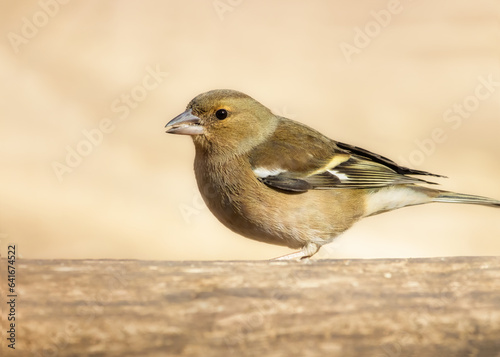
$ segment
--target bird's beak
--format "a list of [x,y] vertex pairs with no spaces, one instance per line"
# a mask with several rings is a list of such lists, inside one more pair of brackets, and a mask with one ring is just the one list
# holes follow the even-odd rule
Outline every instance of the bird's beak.
[[190,109],[179,115],[173,119],[165,126],[166,130],[166,133],[178,134],[187,135],[198,135],[204,133],[204,129],[200,122],[200,118],[192,114],[191,109]]

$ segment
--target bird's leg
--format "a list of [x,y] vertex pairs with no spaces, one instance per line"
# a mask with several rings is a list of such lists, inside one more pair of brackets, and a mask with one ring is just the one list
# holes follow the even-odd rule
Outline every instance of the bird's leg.
[[271,260],[275,261],[286,260],[300,260],[307,257],[304,254],[303,250],[302,250],[295,252],[271,259]]
[[320,245],[310,242],[299,251],[282,256],[272,259],[273,260],[300,260],[309,258],[316,254],[319,249],[320,249]]

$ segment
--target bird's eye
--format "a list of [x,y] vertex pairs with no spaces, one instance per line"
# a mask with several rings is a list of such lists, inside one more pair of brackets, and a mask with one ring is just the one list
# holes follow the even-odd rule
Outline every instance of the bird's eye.
[[226,118],[227,118],[228,114],[228,112],[224,109],[220,109],[218,110],[217,110],[215,114],[217,118],[217,119],[222,120]]

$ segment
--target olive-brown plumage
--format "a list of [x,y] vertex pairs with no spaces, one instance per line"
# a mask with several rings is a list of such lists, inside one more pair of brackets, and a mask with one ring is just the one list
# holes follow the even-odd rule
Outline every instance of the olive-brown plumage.
[[206,204],[216,217],[231,230],[252,239],[302,250],[282,258],[303,258],[313,256],[322,245],[330,242],[361,218],[402,207],[432,202],[447,202],[470,203],[500,207],[500,201],[482,197],[449,192],[416,185],[430,182],[407,175],[440,176],[422,171],[405,168],[386,158],[355,146],[333,141],[315,130],[295,121],[274,115],[269,109],[245,94],[231,90],[215,90],[198,95],[188,104],[186,111],[169,122],[166,127],[168,133],[191,135],[196,149],[195,164],[195,173],[199,189]]

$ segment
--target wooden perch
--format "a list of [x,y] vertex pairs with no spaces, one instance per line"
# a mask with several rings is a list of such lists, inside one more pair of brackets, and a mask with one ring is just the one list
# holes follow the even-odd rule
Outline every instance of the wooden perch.
[[4,320],[2,346],[4,355],[27,356],[336,356],[371,356],[375,357],[420,356],[500,356],[500,257],[451,257],[427,259],[339,260],[324,260],[304,262],[258,262],[254,261],[222,262],[179,262],[95,260],[22,260],[17,260],[18,328],[16,351],[6,350]]

